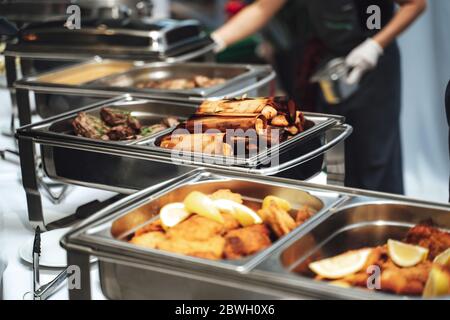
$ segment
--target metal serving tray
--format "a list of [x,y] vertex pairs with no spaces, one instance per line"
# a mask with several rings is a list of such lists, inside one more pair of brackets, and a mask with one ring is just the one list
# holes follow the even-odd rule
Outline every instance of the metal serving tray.
[[79,86],[97,80],[101,78],[128,71],[133,68],[144,65],[144,61],[130,60],[120,60],[104,59],[97,57],[87,61],[66,66],[34,76],[26,78],[27,81],[34,84],[38,87],[41,85],[55,85],[56,87],[65,86]]
[[[301,298],[380,299],[403,299],[407,297],[370,292],[366,290],[340,288],[302,276],[292,272],[298,264],[320,248],[325,255],[333,254],[358,246],[379,244],[389,238],[401,238],[409,227],[429,217],[440,227],[450,229],[450,206],[420,201],[398,196],[339,187],[315,185],[308,183],[277,178],[227,174],[199,170],[181,177],[171,186],[157,191],[149,189],[136,193],[99,212],[79,225],[62,239],[62,244],[68,252],[69,264],[80,265],[84,290],[69,290],[70,297],[76,299],[90,299],[90,273],[82,270],[89,267],[89,255],[99,257],[100,282],[104,293],[110,299],[236,299]],[[112,236],[110,230],[115,220],[126,215],[139,224],[148,219],[166,202],[180,200],[188,191],[201,190],[206,192],[223,187],[242,193],[249,199],[260,199],[269,194],[274,194],[288,199],[296,206],[306,202],[316,206],[321,202],[321,210],[312,218],[265,251],[240,261],[211,261],[137,247]],[[136,226],[132,224],[123,230],[125,235]]]
[[[97,80],[89,84],[89,87],[94,87],[100,90],[127,93],[137,96],[168,97],[175,100],[182,99],[187,99],[196,101],[200,101],[206,98],[214,98],[219,99],[225,97],[235,97],[243,94],[254,95],[252,91],[256,88],[260,87],[274,79],[275,74],[271,67],[267,65],[259,66],[255,65],[235,64],[201,63],[196,63],[192,62],[177,64],[161,63],[151,63],[120,74],[105,77]],[[217,77],[223,78],[227,81],[222,84],[206,88],[199,88],[180,90],[168,90],[145,88],[147,89],[140,89],[136,87],[137,83],[144,80],[163,80],[181,78],[191,78],[196,75],[200,75],[212,78]],[[257,81],[261,76],[265,76],[261,81]]]
[[[37,112],[41,117],[46,118],[93,103],[102,98],[108,98],[130,93],[136,97],[153,99],[157,98],[168,99],[181,102],[190,101],[199,102],[207,98],[237,97],[246,94],[253,96],[260,96],[269,94],[265,89],[274,78],[276,74],[270,66],[260,66],[240,64],[190,63],[155,63],[145,64],[141,61],[131,60],[103,60],[98,57],[86,62],[62,68],[16,81],[14,85],[17,92],[19,102],[19,115],[31,106],[29,91],[33,93],[35,101]],[[227,79],[226,83],[211,88],[187,90],[162,90],[133,88],[132,85],[135,80],[142,77],[153,78],[191,77],[198,74],[209,76],[220,76]],[[92,81],[76,83],[77,73],[83,75],[91,69],[95,72],[95,68],[102,68],[111,64],[115,65],[119,63],[131,64],[133,68],[128,68],[128,72],[116,76],[98,77],[89,76]],[[31,122],[21,121],[22,126]]]
[[[353,131],[350,126],[342,124],[342,117],[313,114],[306,114],[306,118],[316,123],[313,127],[285,143],[280,144],[280,148],[273,147],[252,158],[244,159],[233,157],[215,157],[190,153],[182,158],[176,157],[168,150],[147,144],[148,140],[121,143],[90,139],[69,134],[70,121],[81,111],[96,112],[102,107],[111,105],[129,110],[150,113],[160,113],[161,115],[186,116],[193,113],[197,105],[155,100],[141,100],[128,96],[99,103],[31,125],[18,129],[18,139],[29,139],[41,145],[43,163],[49,177],[66,182],[124,193],[128,193],[145,188],[150,184],[157,184],[169,181],[184,173],[200,167],[207,167],[227,172],[250,173],[261,175],[275,175],[321,156],[328,150],[344,140]],[[326,131],[338,129],[342,132],[330,141],[326,141]],[[322,168],[321,161],[311,175],[318,173]]]
[[[62,68],[16,81],[14,86],[16,90],[25,91],[24,98],[29,99],[29,91],[33,91],[37,111],[39,115],[45,118],[95,102],[92,99],[109,98],[130,93],[136,97],[153,99],[157,98],[168,99],[176,101],[194,101],[199,102],[207,98],[219,99],[226,97],[232,98],[246,94],[253,96],[259,96],[269,93],[259,91],[264,88],[274,79],[276,74],[270,66],[262,66],[239,64],[193,63],[153,63],[145,64],[141,61],[125,60],[103,60],[98,57],[90,61]],[[220,85],[208,88],[199,88],[188,90],[174,90],[140,89],[133,87],[134,82],[140,79],[165,79],[183,77],[192,77],[197,74],[213,77],[224,77],[227,81]],[[112,65],[122,64],[130,64],[133,66],[117,74],[106,76],[93,77],[89,75],[91,81],[87,81],[76,83],[77,73],[83,75],[91,69],[102,69]],[[19,106],[19,108],[26,108],[26,106]]]
[[[166,265],[168,271],[171,266],[175,267],[183,265],[186,270],[194,269],[200,272],[211,272],[218,274],[240,275],[249,273],[264,257],[275,250],[301,230],[305,226],[320,218],[327,210],[340,201],[338,194],[331,192],[316,192],[312,189],[295,187],[283,181],[279,183],[260,178],[215,174],[199,170],[178,178],[169,186],[157,192],[141,191],[117,203],[92,217],[82,224],[86,227],[79,228],[71,235],[66,238],[65,245],[71,248],[71,244],[90,243],[98,250],[121,252],[124,259],[128,257],[139,257],[153,263]],[[219,189],[228,189],[243,195],[244,200],[260,203],[266,195],[276,195],[289,200],[295,209],[305,205],[309,205],[318,211],[316,215],[287,235],[279,239],[268,248],[252,256],[238,260],[226,260],[214,261],[177,254],[163,251],[143,248],[129,243],[125,239],[135,230],[158,217],[158,210],[167,203],[182,201],[188,193],[195,190],[207,193],[211,193]],[[118,279],[109,279],[110,273],[106,270],[108,281],[102,275],[102,287],[106,295],[111,298],[124,298],[137,297],[149,288],[144,286],[139,290],[133,293],[115,292],[113,288],[119,283],[112,284]],[[101,262],[101,271],[108,269],[108,265]],[[168,294],[166,289],[165,292],[155,293],[161,297]],[[127,284],[135,289],[136,283],[132,281]],[[113,224],[115,235],[111,234]],[[191,293],[183,292],[182,297]]]
[[[308,231],[288,242],[275,254],[258,267],[261,272],[273,275],[272,281],[307,287],[311,295],[329,298],[391,299],[420,298],[416,296],[404,296],[358,288],[340,288],[321,281],[312,280],[313,274],[309,271],[308,263],[340,254],[350,250],[360,249],[366,247],[374,247],[386,244],[388,239],[403,240],[410,228],[422,222],[432,222],[437,227],[450,232],[450,206],[427,203],[386,195],[373,193],[369,196],[352,197],[332,214],[327,216],[319,223],[312,227]],[[450,295],[445,298],[450,299]]]

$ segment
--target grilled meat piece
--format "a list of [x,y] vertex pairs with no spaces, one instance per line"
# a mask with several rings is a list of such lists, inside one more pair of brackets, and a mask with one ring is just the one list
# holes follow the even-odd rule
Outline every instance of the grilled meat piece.
[[140,83],[136,84],[138,88],[158,89],[167,90],[177,90],[192,89],[196,86],[194,80],[180,78],[180,79],[157,80],[144,81]]
[[169,128],[172,127],[174,127],[180,124],[179,120],[177,118],[173,117],[167,117],[161,122]]
[[224,254],[227,259],[239,259],[243,257],[251,255],[260,251],[270,246],[271,245],[271,241],[269,237],[269,231],[266,226],[262,225],[255,225],[247,227],[238,229],[230,231],[225,235],[225,243]]
[[405,242],[423,247],[429,249],[429,253],[428,256],[429,260],[433,260],[435,257],[449,248],[450,248],[450,233],[438,230],[438,229],[426,224],[419,224],[409,230],[405,238]]
[[141,129],[141,125],[138,119],[132,116],[130,112],[111,108],[105,108],[107,107],[101,109],[100,114],[102,120],[109,126],[113,127],[121,125],[125,125],[130,127],[135,130]]
[[107,132],[107,136],[108,136],[110,140],[116,141],[127,140],[135,139],[138,133],[138,131],[128,126],[124,125],[120,125],[112,128]]
[[107,140],[109,139],[107,135],[109,128],[98,118],[94,116],[87,114],[84,112],[80,112],[77,117],[73,120],[72,125],[74,129],[76,135],[85,137],[89,138]]
[[211,78],[204,76],[198,75],[194,77],[194,82],[196,86],[197,87],[201,88],[205,88],[214,86],[219,85],[225,83],[226,80],[223,78]]
[[198,75],[191,79],[187,78],[180,78],[160,80],[155,80],[143,81],[137,84],[137,88],[145,89],[146,88],[150,89],[173,90],[183,90],[197,88],[205,88],[223,84],[226,80],[222,78],[211,78],[204,76]]

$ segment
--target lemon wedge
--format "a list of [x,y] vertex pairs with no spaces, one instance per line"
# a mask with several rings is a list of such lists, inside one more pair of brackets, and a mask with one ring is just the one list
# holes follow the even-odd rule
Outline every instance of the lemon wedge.
[[219,211],[216,206],[213,200],[206,195],[202,193],[197,191],[193,191],[185,198],[184,203],[185,208],[187,212],[191,213],[195,213],[201,216],[205,217],[220,223],[224,223],[224,219]]
[[330,258],[314,262],[309,264],[309,268],[318,275],[327,279],[339,279],[352,274],[359,272],[365,265],[370,254],[373,249],[362,249],[360,250],[350,251],[340,255]]
[[219,199],[214,201],[214,203],[218,209],[222,213],[228,213],[232,215],[243,227],[250,226],[255,224],[259,224],[263,222],[260,216],[254,211],[246,206],[230,200],[223,199]]
[[440,265],[450,267],[450,248],[449,248],[437,256],[435,258],[433,262]]
[[344,281],[339,280],[336,280],[328,282],[328,284],[339,287],[344,288],[351,288],[351,285],[348,283]]
[[443,271],[439,265],[434,265],[431,270],[428,277],[422,297],[429,298],[450,294],[450,274]]
[[389,239],[387,245],[388,249],[388,253],[390,257],[394,262],[397,265],[401,267],[410,267],[414,266],[423,261],[427,258],[428,252],[429,250],[425,248],[419,246],[407,244],[399,241]]
[[262,208],[263,209],[267,209],[273,201],[280,209],[281,209],[288,212],[289,211],[291,210],[291,204],[286,200],[275,196],[269,195],[271,196],[266,196],[263,201]]
[[173,227],[188,218],[191,214],[185,208],[184,203],[171,203],[164,206],[160,211],[160,217],[161,223],[164,229],[167,229]]

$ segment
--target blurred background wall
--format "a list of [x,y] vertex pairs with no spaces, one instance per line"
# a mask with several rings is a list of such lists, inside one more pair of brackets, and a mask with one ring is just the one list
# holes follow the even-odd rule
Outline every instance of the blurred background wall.
[[450,22],[450,0],[428,0],[428,10],[400,39],[402,58],[403,87],[402,132],[404,156],[404,175],[407,195],[442,202],[448,202],[449,165],[448,144],[448,128],[445,115],[444,102],[444,95],[446,86],[450,78]]

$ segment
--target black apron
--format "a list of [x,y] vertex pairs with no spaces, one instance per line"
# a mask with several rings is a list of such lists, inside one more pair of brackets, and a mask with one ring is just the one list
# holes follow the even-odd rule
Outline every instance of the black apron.
[[[351,187],[400,194],[404,194],[400,129],[401,89],[400,62],[400,55],[398,45],[393,42],[385,51],[376,68],[368,72],[361,80],[358,92],[346,101],[338,105],[328,105],[322,97],[319,98],[320,111],[331,114],[345,115],[347,123],[353,126],[354,132],[348,139],[345,146],[346,168],[345,185]],[[327,59],[334,57],[344,57],[353,49],[377,32],[369,30],[365,27],[365,17],[360,15],[367,7],[361,7],[361,0],[308,0],[308,6],[309,14],[317,35],[328,49]],[[392,2],[390,9],[381,13],[385,16],[394,16],[394,6]],[[385,4],[391,1],[377,1]]]

